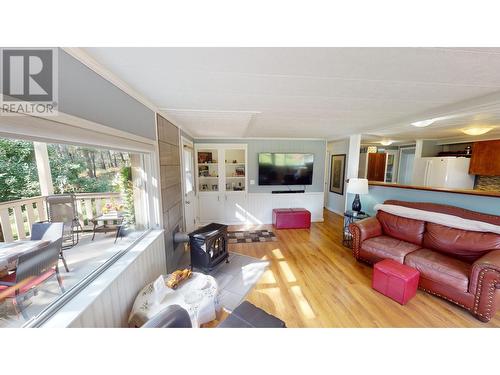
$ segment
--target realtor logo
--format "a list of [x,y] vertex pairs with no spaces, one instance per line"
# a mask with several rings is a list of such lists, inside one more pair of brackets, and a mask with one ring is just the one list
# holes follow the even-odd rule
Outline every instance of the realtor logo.
[[0,51],[1,76],[0,77],[1,91],[0,106],[1,110],[0,115],[26,114],[35,115],[53,115],[57,114],[57,49],[53,48],[24,49],[22,48],[2,48]]

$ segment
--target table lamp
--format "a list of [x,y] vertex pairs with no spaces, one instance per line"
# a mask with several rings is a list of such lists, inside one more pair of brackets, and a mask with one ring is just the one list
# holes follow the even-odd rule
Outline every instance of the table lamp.
[[369,194],[368,187],[368,180],[361,178],[352,178],[348,180],[347,192],[350,193],[355,194],[355,198],[352,204],[352,210],[356,212],[361,212],[361,204],[359,194]]

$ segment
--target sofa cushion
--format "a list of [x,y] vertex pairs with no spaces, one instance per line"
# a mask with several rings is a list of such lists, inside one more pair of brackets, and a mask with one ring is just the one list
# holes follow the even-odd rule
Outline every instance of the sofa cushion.
[[379,210],[377,214],[377,218],[381,224],[384,235],[385,234],[392,237],[421,246],[425,229],[425,222],[420,220],[416,220],[402,217]]
[[420,272],[420,276],[433,282],[451,287],[466,293],[468,290],[471,265],[465,262],[443,254],[429,249],[424,248],[407,255],[405,259],[405,264],[416,269]]
[[492,233],[476,232],[457,229],[433,223],[427,223],[423,241],[423,247],[433,249],[450,255],[461,260],[472,263],[482,256],[492,250],[500,249],[500,235]]
[[420,248],[420,246],[388,236],[382,235],[363,241],[361,245],[361,255],[368,260],[375,262],[385,259],[392,259],[400,263],[403,263],[406,255]]

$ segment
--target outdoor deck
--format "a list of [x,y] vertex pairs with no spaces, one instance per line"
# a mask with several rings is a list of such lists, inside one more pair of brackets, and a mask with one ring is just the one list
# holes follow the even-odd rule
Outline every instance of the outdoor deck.
[[[59,268],[65,289],[68,290],[81,280],[85,276],[89,274],[107,260],[114,254],[121,250],[125,249],[133,239],[132,237],[119,239],[114,245],[115,236],[115,232],[105,233],[97,233],[94,241],[91,241],[92,236],[92,232],[84,232],[80,238],[80,242],[73,248],[63,251],[68,264],[70,271],[69,273],[65,271],[62,261],[59,261]],[[38,294],[30,298],[29,306],[25,309],[30,318],[36,315],[62,294],[55,277],[54,276],[38,287]],[[17,314],[11,300],[8,299],[0,304],[0,328],[5,327],[20,327],[26,322],[21,314]]]

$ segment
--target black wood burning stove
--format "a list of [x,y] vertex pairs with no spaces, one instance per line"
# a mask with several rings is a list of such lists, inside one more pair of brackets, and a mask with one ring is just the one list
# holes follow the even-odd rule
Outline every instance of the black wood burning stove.
[[228,257],[229,255],[227,247],[228,242],[227,237],[227,225],[212,223],[188,234],[189,235],[190,243],[191,265],[193,268],[197,268],[207,272],[214,270],[215,266],[224,261],[228,262]]

